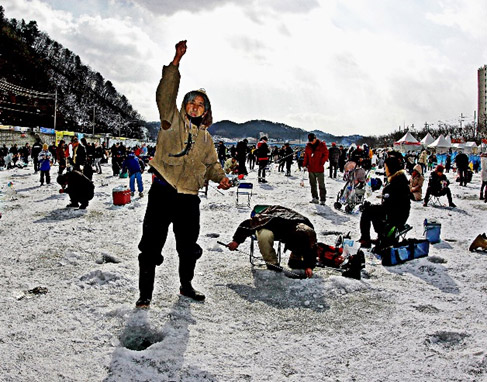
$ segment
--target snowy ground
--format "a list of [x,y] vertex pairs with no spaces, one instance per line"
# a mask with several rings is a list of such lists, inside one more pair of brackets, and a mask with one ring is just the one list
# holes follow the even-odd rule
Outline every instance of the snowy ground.
[[[111,177],[108,165],[103,175],[94,175],[97,193],[86,211],[67,209],[67,195],[60,195],[56,184],[40,187],[31,167],[0,172],[0,226],[1,248],[0,381],[483,381],[487,381],[486,253],[469,253],[468,247],[476,235],[486,231],[486,204],[478,200],[480,179],[477,173],[466,189],[451,181],[454,200],[458,208],[422,207],[422,203],[413,203],[409,223],[414,227],[408,236],[422,238],[424,218],[441,220],[443,241],[430,247],[430,256],[395,267],[384,267],[368,256],[362,280],[345,279],[335,270],[317,268],[314,277],[308,280],[293,280],[258,267],[252,268],[245,254],[230,252],[216,244],[216,240],[229,242],[237,225],[249,215],[250,208],[235,208],[235,189],[220,193],[211,186],[207,198],[202,197],[200,245],[206,251],[197,266],[194,286],[208,295],[205,303],[196,303],[178,295],[177,262],[174,238],[170,235],[164,251],[166,261],[157,271],[153,304],[150,310],[135,310],[138,274],[137,250],[147,198],[136,198],[127,206],[113,206],[112,189],[129,181]],[[348,215],[331,207],[344,181],[326,179],[328,190],[327,206],[311,205],[308,182],[301,188],[301,174],[295,171],[290,179],[273,170],[264,186],[256,183],[256,172],[251,172],[248,178],[255,186],[252,204],[279,204],[295,209],[311,219],[321,240],[332,245],[337,237],[329,231],[351,232],[357,240],[359,214]],[[47,287],[47,293],[28,293],[36,287]],[[143,174],[146,188],[150,187],[150,174]],[[239,247],[246,252],[250,245],[247,241]],[[378,202],[376,191],[369,199]]]

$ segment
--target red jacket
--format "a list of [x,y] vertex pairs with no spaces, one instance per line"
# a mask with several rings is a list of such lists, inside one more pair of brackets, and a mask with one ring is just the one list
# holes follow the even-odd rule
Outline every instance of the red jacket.
[[324,172],[324,166],[327,160],[329,155],[326,143],[319,140],[317,140],[315,147],[310,143],[306,144],[305,151],[303,166],[307,168],[309,172],[322,173]]

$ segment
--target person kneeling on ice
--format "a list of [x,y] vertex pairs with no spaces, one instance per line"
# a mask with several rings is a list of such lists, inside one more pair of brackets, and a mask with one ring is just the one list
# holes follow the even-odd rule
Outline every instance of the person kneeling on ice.
[[145,166],[142,160],[135,155],[134,152],[130,152],[124,161],[122,165],[122,174],[128,170],[129,176],[129,185],[131,193],[131,196],[134,196],[135,190],[135,180],[137,180],[137,185],[140,197],[143,197],[143,188],[142,173]]
[[385,161],[384,165],[388,183],[384,188],[382,194],[382,203],[379,205],[373,205],[367,202],[364,204],[360,221],[360,227],[361,235],[359,242],[363,248],[371,248],[370,228],[372,223],[376,232],[381,236],[385,234],[386,229],[394,227],[398,228],[404,226],[409,216],[410,210],[410,195],[409,182],[406,176],[400,159],[395,156],[389,156]]
[[74,170],[58,176],[57,181],[62,187],[59,193],[67,193],[70,198],[70,203],[67,207],[79,207],[79,209],[86,209],[90,200],[94,198],[94,184],[84,175],[80,171]]
[[279,240],[285,244],[285,250],[288,249],[292,252],[289,258],[288,266],[293,270],[292,274],[298,274],[302,277],[311,277],[316,264],[318,246],[317,245],[316,233],[311,222],[305,217],[295,211],[285,207],[274,205],[266,208],[249,219],[242,222],[237,229],[233,237],[233,241],[226,245],[230,250],[235,251],[244,240],[254,234],[256,235],[260,251],[266,264],[268,269],[276,271],[282,271],[282,269],[278,264],[277,256],[273,245],[275,240]]

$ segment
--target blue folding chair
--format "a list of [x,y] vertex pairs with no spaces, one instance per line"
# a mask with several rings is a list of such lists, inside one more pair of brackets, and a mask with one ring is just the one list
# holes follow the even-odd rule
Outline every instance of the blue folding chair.
[[242,205],[244,205],[239,203],[239,197],[243,196],[247,196],[247,201],[246,206],[250,208],[250,204],[253,190],[253,183],[247,182],[240,182],[237,187],[236,200],[236,204],[237,206]]

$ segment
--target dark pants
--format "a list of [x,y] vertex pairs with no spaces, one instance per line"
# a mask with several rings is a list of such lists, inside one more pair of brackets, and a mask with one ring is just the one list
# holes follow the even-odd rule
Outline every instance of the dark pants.
[[41,170],[40,173],[40,183],[43,184],[44,184],[44,178],[45,176],[46,183],[49,184],[50,184],[50,170],[44,171]]
[[246,162],[245,157],[243,158],[238,158],[238,174],[248,175],[248,173],[246,167]]
[[34,168],[35,172],[38,172],[40,168],[40,163],[36,155],[35,157],[34,155],[33,160]]
[[291,175],[291,171],[292,161],[286,161],[286,175],[290,176]]
[[268,160],[259,160],[258,177],[258,178],[265,179],[265,170],[268,163]]
[[432,192],[430,187],[428,187],[426,193],[424,201],[425,206],[429,201],[431,195],[433,195],[438,197],[446,195],[449,203],[449,205],[452,205],[453,204],[451,192],[449,188],[449,187],[444,188],[440,191],[436,192]]
[[329,167],[329,174],[330,178],[337,178],[338,162],[331,162],[330,160]]
[[371,240],[370,233],[371,224],[373,224],[375,231],[380,234],[384,231],[385,225],[385,213],[383,205],[369,205],[363,208],[360,223],[361,239],[369,241]]
[[59,161],[59,167],[58,174],[62,174],[66,168],[66,159],[64,158],[60,158]]
[[459,176],[460,186],[466,186],[467,184],[467,176],[468,168],[458,168],[458,172]]
[[200,213],[199,208],[200,200],[198,196],[177,193],[173,187],[156,178],[148,194],[148,203],[143,225],[143,234],[138,247],[140,251],[139,258],[140,273],[139,286],[141,297],[151,298],[153,288],[155,267],[162,264],[163,260],[162,252],[167,236],[169,226],[172,222],[176,243],[176,247],[179,257],[179,276],[182,287],[190,288],[193,277],[196,261],[202,256],[202,249],[196,242],[198,238],[200,226]]

